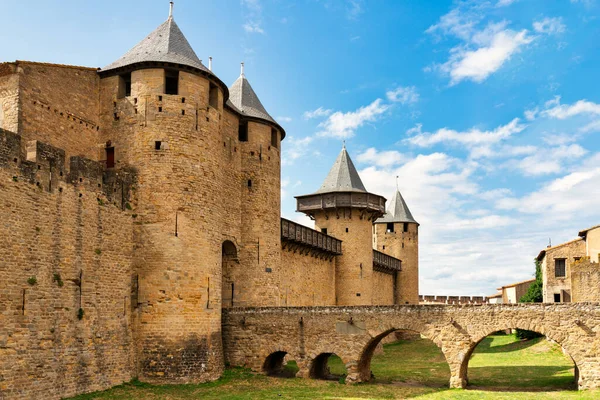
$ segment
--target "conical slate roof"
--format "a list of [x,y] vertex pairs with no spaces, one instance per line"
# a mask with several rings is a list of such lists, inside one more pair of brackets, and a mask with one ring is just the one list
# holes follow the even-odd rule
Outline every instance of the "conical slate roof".
[[403,222],[418,223],[414,218],[411,213],[408,207],[399,190],[397,190],[390,202],[387,211],[382,218],[375,221],[375,223],[382,223]]
[[165,62],[183,65],[195,68],[212,74],[202,63],[175,22],[171,15],[169,18],[155,30],[118,60],[110,64],[101,70],[102,72],[144,62]]
[[344,145],[336,160],[319,190],[314,193],[345,192],[367,192],[356,169]]
[[229,89],[229,95],[230,93],[229,101],[242,115],[262,119],[277,124],[277,123],[269,114],[265,109],[261,102],[243,73],[242,73]]

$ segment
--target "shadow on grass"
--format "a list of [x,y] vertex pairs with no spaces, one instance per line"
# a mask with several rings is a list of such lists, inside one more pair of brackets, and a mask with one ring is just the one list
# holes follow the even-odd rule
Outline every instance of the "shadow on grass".
[[574,380],[573,368],[562,366],[494,366],[492,367],[473,367],[469,368],[469,384],[468,389],[474,390],[497,391],[549,391],[576,390],[577,386]]
[[511,343],[501,345],[491,346],[494,341],[494,337],[488,336],[481,341],[477,346],[473,354],[480,353],[500,353],[509,352],[520,351],[537,344],[546,339],[543,337],[527,340],[521,340]]

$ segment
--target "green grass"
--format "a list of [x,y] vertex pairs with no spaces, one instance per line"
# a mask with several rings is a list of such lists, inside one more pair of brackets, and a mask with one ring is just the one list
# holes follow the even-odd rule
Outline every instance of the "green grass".
[[[332,381],[269,377],[240,368],[228,368],[221,379],[211,383],[183,385],[150,385],[136,381],[102,392],[78,396],[73,400],[115,400],[140,399],[157,400],[218,399],[230,400],[245,399],[398,399],[411,398],[431,400],[450,399],[577,399],[583,400],[600,398],[600,392],[579,392],[565,389],[573,388],[573,366],[569,358],[563,355],[559,347],[541,338],[528,341],[519,341],[512,335],[499,335],[486,338],[476,349],[470,361],[469,378],[472,390],[446,390],[450,374],[448,366],[438,348],[430,340],[401,341],[384,346],[384,352],[373,357],[372,368],[375,378],[373,382],[351,386]],[[329,361],[330,372],[335,375],[345,374],[345,368],[338,357],[332,356]],[[286,365],[284,375],[293,376],[298,369],[296,363],[292,361]],[[542,391],[531,392],[534,388]]]

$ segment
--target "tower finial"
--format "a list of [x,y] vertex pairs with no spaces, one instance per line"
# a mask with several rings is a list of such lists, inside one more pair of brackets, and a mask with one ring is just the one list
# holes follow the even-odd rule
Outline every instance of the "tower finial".
[[345,150],[346,148],[346,143],[344,139],[343,141],[343,145],[342,149]]
[[170,6],[169,17],[172,17],[173,15],[174,2],[172,1],[170,1]]
[[398,180],[399,176],[396,176],[396,190],[399,191]]
[[241,62],[241,76],[244,76],[244,62]]
[[212,63],[213,57],[211,56],[209,56],[209,67],[208,67],[211,72],[212,70]]

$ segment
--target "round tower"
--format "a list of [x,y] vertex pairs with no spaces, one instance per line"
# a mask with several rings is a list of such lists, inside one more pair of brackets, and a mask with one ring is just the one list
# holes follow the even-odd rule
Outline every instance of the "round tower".
[[419,224],[413,217],[399,190],[396,190],[385,215],[374,222],[374,243],[377,250],[401,260],[401,271],[396,275],[395,296],[395,304],[419,304],[419,261],[418,254],[419,250],[418,237]]
[[134,214],[136,223],[134,265],[131,304],[140,380],[168,383],[205,381],[218,378],[224,368],[221,337],[221,270],[223,241],[221,227],[227,219],[225,203],[220,185],[224,161],[221,130],[224,101],[228,95],[228,87],[203,65],[170,14],[169,19],[121,58],[100,71],[102,133],[106,144],[99,150],[112,152],[109,168],[132,167],[137,175],[135,199],[126,205]]
[[223,284],[223,291],[230,293],[231,299],[230,306],[280,306],[283,294],[279,292],[281,265],[280,202],[281,197],[280,174],[281,165],[280,152],[280,143],[286,133],[265,109],[245,75],[242,62],[241,74],[230,88],[229,104],[235,108],[240,114],[238,133],[241,157],[241,239],[238,265],[231,270]]
[[297,210],[306,214],[315,220],[315,228],[342,241],[342,255],[336,257],[336,273],[335,280],[337,305],[368,305],[373,303],[373,264],[372,223],[385,213],[385,199],[381,196],[367,192],[353,163],[344,146],[320,189],[315,193],[297,197]]

